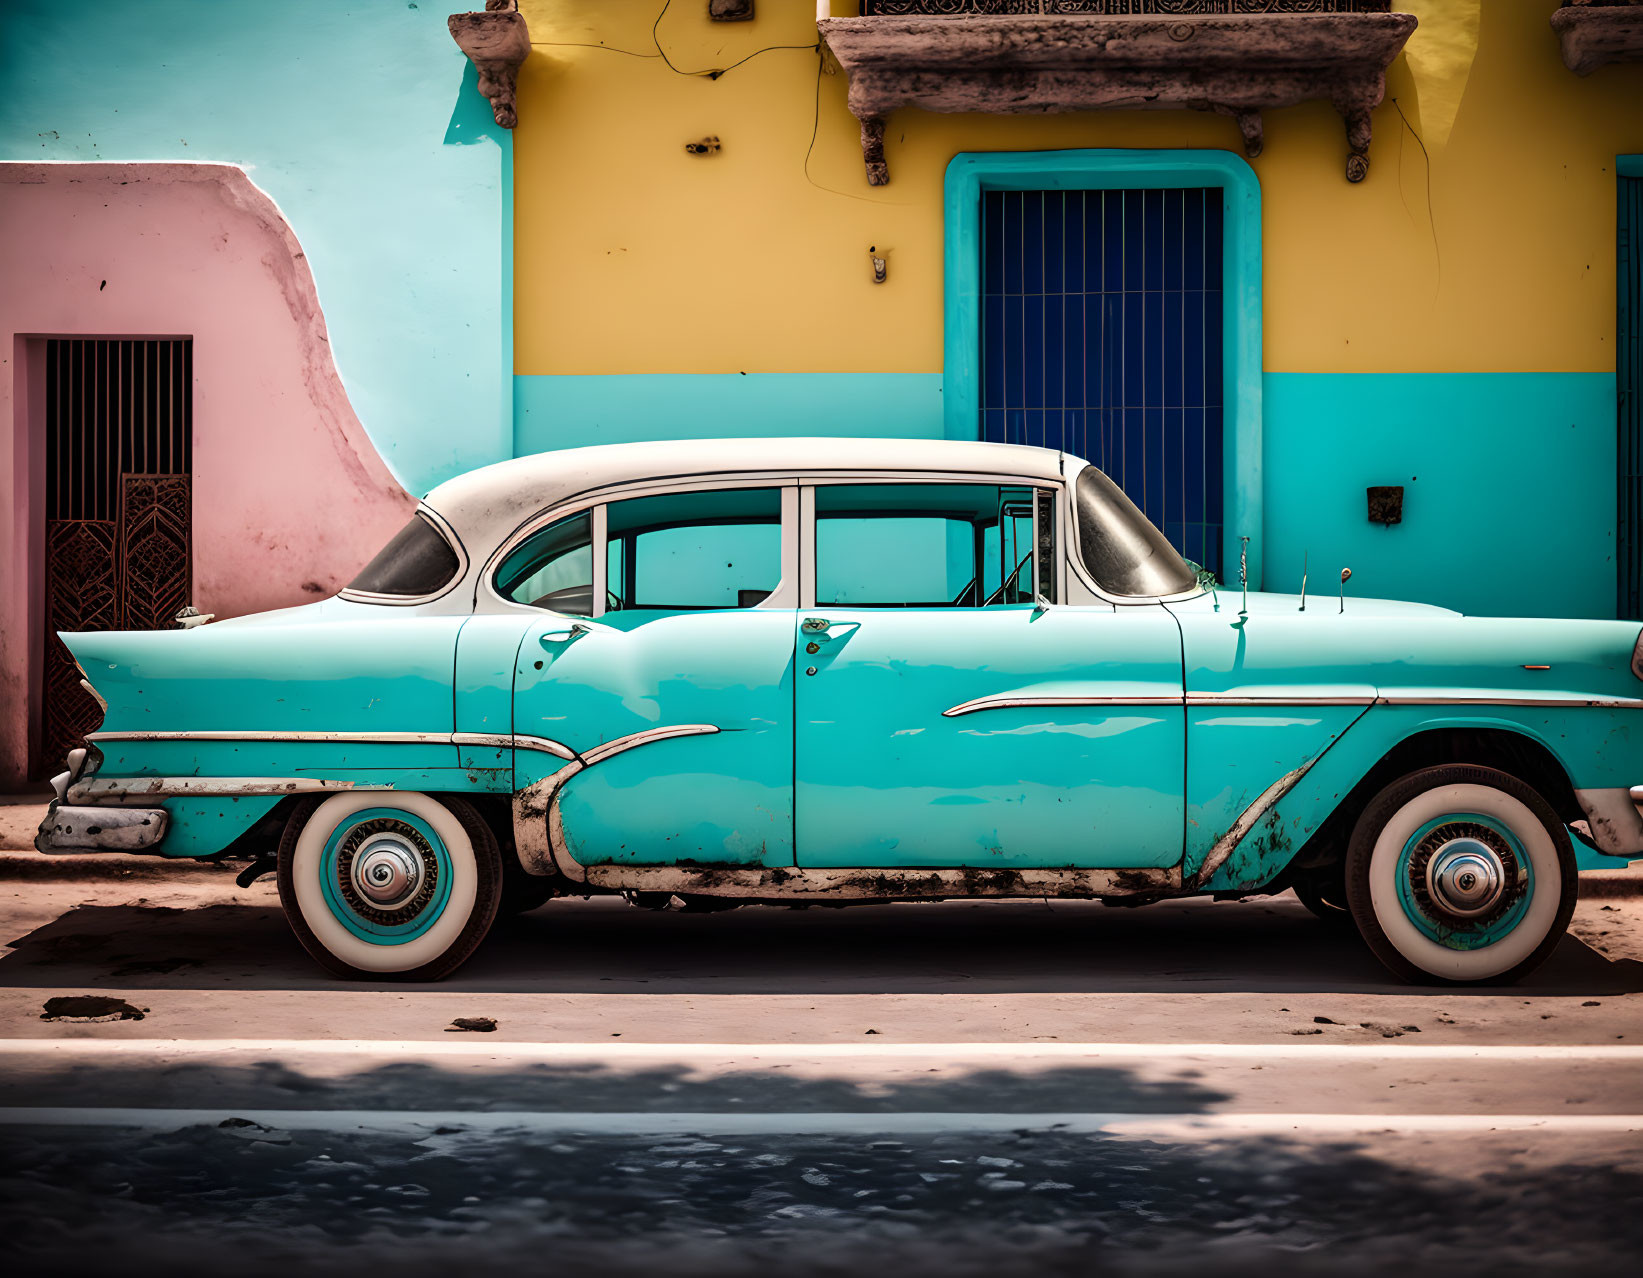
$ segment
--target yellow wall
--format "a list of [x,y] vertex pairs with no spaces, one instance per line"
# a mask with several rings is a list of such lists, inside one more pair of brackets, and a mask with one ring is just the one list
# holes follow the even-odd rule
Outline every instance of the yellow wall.
[[[656,53],[651,34],[662,0],[521,0],[536,45],[520,76],[516,163],[516,372],[523,373],[939,372],[942,358],[942,178],[957,152],[1109,147],[1241,147],[1231,121],[1191,112],[1110,112],[1050,117],[937,116],[907,109],[892,116],[886,139],[891,185],[867,186],[844,77],[829,60],[818,82],[816,54],[804,48],[767,52],[717,80],[675,74]],[[1264,196],[1265,368],[1282,372],[1601,371],[1614,369],[1614,154],[1643,152],[1643,66],[1609,67],[1582,81],[1564,69],[1548,19],[1556,0],[1425,0],[1405,6],[1424,22],[1389,73],[1387,100],[1375,115],[1370,177],[1358,187],[1345,182],[1343,128],[1330,108],[1319,102],[1267,114],[1265,153],[1254,162]],[[705,0],[674,0],[657,31],[671,61],[683,70],[724,66],[764,46],[815,42],[811,0],[760,0],[754,23],[711,24]],[[890,282],[872,285],[867,246],[890,248]],[[710,134],[722,140],[719,154],[692,157],[683,145]]]

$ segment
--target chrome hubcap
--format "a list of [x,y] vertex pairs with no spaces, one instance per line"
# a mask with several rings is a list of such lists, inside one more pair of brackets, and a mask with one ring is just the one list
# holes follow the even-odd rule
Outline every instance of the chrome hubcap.
[[349,870],[353,888],[372,905],[390,910],[415,895],[423,885],[424,864],[421,852],[396,834],[378,833],[354,857]]
[[1500,900],[1506,888],[1506,870],[1496,850],[1481,839],[1463,836],[1448,840],[1434,851],[1428,864],[1427,879],[1433,903],[1446,913],[1460,918],[1472,918],[1490,911]]

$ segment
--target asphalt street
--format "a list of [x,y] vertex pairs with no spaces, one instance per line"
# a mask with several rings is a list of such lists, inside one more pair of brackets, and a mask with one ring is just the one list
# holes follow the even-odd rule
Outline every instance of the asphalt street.
[[1434,989],[1396,984],[1351,935],[1313,919],[1293,898],[1111,909],[1092,903],[1023,902],[651,913],[606,900],[563,900],[504,923],[473,961],[440,986],[337,983],[312,964],[285,927],[270,881],[238,890],[232,869],[0,852],[0,1230],[0,1261],[13,1273],[326,1273],[389,1265],[410,1274],[523,1264],[564,1274],[830,1274],[888,1265],[907,1274],[1633,1272],[1643,1232],[1643,871],[1586,875],[1573,930],[1541,973],[1513,988]]

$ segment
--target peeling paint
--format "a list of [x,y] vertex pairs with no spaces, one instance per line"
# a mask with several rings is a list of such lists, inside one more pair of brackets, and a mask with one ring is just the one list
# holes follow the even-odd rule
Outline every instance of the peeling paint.
[[1593,846],[1602,854],[1620,857],[1635,857],[1643,854],[1643,810],[1632,800],[1629,787],[1577,790],[1576,798],[1586,816]]
[[717,866],[683,864],[664,867],[605,865],[586,867],[583,882],[606,889],[738,898],[751,901],[805,899],[901,900],[952,897],[1058,897],[1062,898],[1161,897],[1179,893],[1181,885],[1179,868],[1119,869],[1079,868],[1031,869],[989,869],[978,867],[887,869]]
[[1188,884],[1191,890],[1200,890],[1276,803],[1302,779],[1321,755],[1318,755],[1286,773],[1270,786],[1244,810],[1230,828],[1213,844],[1201,865]]

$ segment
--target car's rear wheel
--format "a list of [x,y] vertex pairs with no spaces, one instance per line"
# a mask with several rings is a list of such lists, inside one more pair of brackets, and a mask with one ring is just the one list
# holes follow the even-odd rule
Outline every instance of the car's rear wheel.
[[1407,775],[1379,792],[1359,818],[1348,849],[1346,887],[1349,906],[1365,941],[1387,967],[1412,982],[1507,983],[1528,974],[1548,956],[1567,928],[1577,895],[1575,857],[1563,826],[1542,796],[1523,781],[1492,768],[1447,764]]
[[281,901],[292,928],[308,952],[327,969],[341,976],[435,981],[453,970],[475,951],[495,920],[501,893],[502,863],[495,836],[470,804],[459,798],[436,799],[424,793],[397,792],[348,792],[302,802],[288,823],[278,853],[278,881]]

